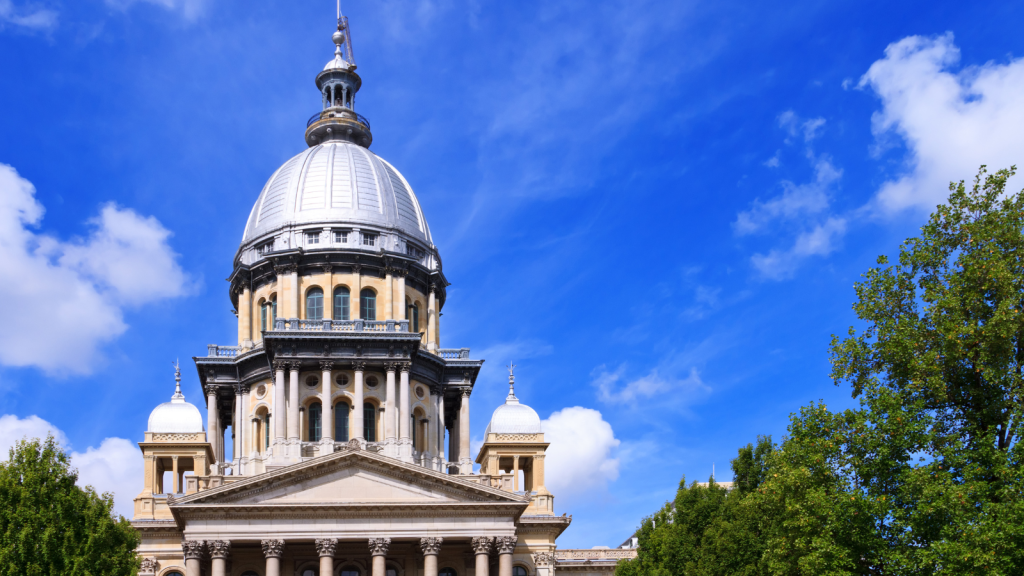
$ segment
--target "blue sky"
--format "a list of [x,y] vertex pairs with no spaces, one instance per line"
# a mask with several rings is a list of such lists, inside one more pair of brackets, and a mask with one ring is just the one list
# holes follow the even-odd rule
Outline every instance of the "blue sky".
[[[949,179],[971,179],[980,163],[998,168],[1022,161],[1024,135],[1022,6],[1008,2],[598,2],[350,1],[345,3],[363,86],[356,107],[373,125],[375,151],[403,172],[419,196],[452,284],[442,320],[442,346],[468,347],[488,361],[473,396],[473,436],[477,439],[506,391],[503,364],[517,362],[517,395],[540,412],[553,438],[551,481],[557,512],[575,516],[560,547],[615,546],[674,492],[680,478],[726,480],[735,450],[763,433],[781,438],[791,412],[819,398],[835,408],[852,404],[847,391],[828,380],[827,342],[852,324],[853,284],[881,253],[892,254],[943,197]],[[0,266],[7,325],[0,342],[0,438],[54,428],[73,450],[82,475],[101,488],[116,490],[121,510],[141,488],[134,451],[151,409],[173,392],[171,361],[205,353],[207,343],[234,344],[235,328],[225,282],[246,218],[264,182],[281,163],[303,149],[304,122],[320,105],[312,79],[332,54],[333,3],[202,0],[0,0]],[[190,360],[183,389],[194,402],[201,396]]]

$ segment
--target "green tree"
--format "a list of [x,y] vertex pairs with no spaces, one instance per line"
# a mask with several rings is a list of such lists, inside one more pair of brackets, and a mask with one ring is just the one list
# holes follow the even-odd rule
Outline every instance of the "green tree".
[[773,574],[1024,574],[1024,483],[1020,440],[1024,359],[1024,193],[1006,194],[1005,186],[1014,169],[988,174],[983,166],[969,191],[962,182],[951,184],[948,202],[938,207],[919,234],[902,243],[897,263],[891,264],[884,255],[857,285],[854,309],[864,329],[851,328],[846,339],[833,338],[830,355],[834,382],[850,384],[861,408],[832,414],[822,405],[808,406],[793,418],[786,441],[770,462],[770,475],[749,504],[762,510],[767,547],[765,561]]
[[55,576],[59,575],[92,576],[127,576],[137,573],[139,562],[135,550],[139,542],[138,534],[123,517],[112,516],[113,498],[109,492],[99,496],[91,487],[81,488],[76,486],[77,472],[71,468],[68,456],[50,435],[44,442],[37,439],[20,441],[10,450],[8,462],[0,463],[0,576]]

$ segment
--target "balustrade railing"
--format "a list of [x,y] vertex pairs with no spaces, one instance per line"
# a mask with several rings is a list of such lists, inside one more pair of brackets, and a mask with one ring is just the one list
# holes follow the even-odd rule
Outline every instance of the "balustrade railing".
[[635,558],[637,555],[637,549],[556,549],[554,553],[556,560],[614,560]]
[[292,330],[301,331],[330,332],[409,332],[409,320],[386,320],[380,321],[372,320],[321,320],[287,319],[278,317],[274,322],[274,331],[288,331]]
[[438,349],[437,354],[440,357],[444,359],[468,359],[470,348],[461,348],[459,349]]
[[241,347],[237,346],[223,346],[212,344],[208,344],[208,357],[237,357],[241,350]]
[[[365,117],[360,114],[352,112],[356,117],[357,121],[365,125],[367,129],[370,129],[370,123]],[[322,119],[321,117],[323,113],[318,112],[311,117],[307,122],[307,128],[316,122]],[[342,116],[330,116],[330,115],[326,118],[339,117],[344,117]]]

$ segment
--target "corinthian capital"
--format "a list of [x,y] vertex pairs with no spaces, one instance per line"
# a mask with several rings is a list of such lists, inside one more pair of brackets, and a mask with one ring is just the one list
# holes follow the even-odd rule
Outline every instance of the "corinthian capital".
[[332,361],[321,361],[320,363],[320,367],[322,371],[326,371],[328,372],[333,370],[334,362]]
[[222,540],[213,540],[207,542],[210,552],[212,558],[227,558],[230,553],[230,542]]
[[420,548],[424,555],[436,555],[439,553],[443,540],[441,537],[425,537],[420,539]]
[[489,554],[493,548],[494,540],[492,537],[473,537],[471,543],[472,547],[476,554]]
[[495,538],[495,545],[499,554],[511,554],[515,549],[518,538],[515,536],[500,536]]
[[331,538],[326,538],[324,539],[316,539],[315,544],[319,557],[333,557],[337,544],[337,539]]
[[368,542],[372,557],[373,556],[386,556],[391,542],[391,538],[371,538]]
[[549,552],[539,552],[532,554],[532,556],[535,566],[540,567],[544,567],[551,566],[554,562],[554,555]]
[[263,552],[266,558],[280,558],[283,554],[285,544],[283,540],[271,539],[266,539],[261,542]]
[[287,362],[280,360],[275,360],[272,364],[274,371],[284,371],[287,366]]
[[182,543],[182,548],[184,553],[184,557],[186,560],[193,559],[201,559],[204,553],[205,543],[201,540],[184,540]]

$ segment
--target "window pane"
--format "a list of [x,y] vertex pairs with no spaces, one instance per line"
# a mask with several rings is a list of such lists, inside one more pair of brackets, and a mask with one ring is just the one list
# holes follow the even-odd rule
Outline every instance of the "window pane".
[[265,302],[261,306],[261,318],[260,322],[261,330],[267,330],[267,320],[268,306]]
[[321,320],[323,316],[323,292],[318,287],[310,290],[307,295],[306,312],[306,319],[311,320]]
[[310,405],[309,410],[309,424],[308,437],[310,442],[316,442],[320,440],[322,436],[322,417],[321,404],[315,403]]
[[364,403],[364,437],[367,442],[376,442],[376,415],[377,411],[375,407],[372,403]]
[[335,405],[335,433],[334,437],[336,441],[345,442],[349,441],[349,407],[347,403],[340,402]]
[[334,297],[334,311],[333,318],[336,320],[349,320],[350,318],[349,304],[350,298],[350,294],[348,288],[344,287],[335,288]]
[[364,320],[376,320],[375,299],[375,293],[369,289],[364,289],[361,293],[361,306],[360,317]]
[[513,576],[527,576],[527,572],[525,568],[521,566],[514,566],[512,572]]
[[264,417],[265,444],[264,451],[270,447],[270,415],[266,414]]
[[271,322],[275,322],[273,321],[276,320],[277,314],[277,303],[276,299],[275,299],[271,301]]

